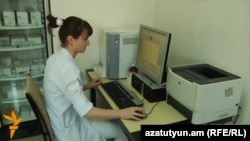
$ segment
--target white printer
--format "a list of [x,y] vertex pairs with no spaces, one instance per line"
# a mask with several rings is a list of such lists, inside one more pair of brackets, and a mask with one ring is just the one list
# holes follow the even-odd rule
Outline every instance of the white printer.
[[217,68],[208,64],[193,64],[195,65],[177,66],[168,68],[166,88],[167,92],[167,102],[175,108],[190,120],[192,124],[203,124],[231,117],[237,115],[239,106],[240,99],[242,92],[242,81],[241,77],[235,75],[225,71]]

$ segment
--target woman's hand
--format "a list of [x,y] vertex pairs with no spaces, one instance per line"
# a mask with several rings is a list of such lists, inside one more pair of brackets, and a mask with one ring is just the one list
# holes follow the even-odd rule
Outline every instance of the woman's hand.
[[136,120],[140,120],[148,116],[147,115],[145,112],[144,108],[142,107],[128,107],[130,108],[121,109],[120,112],[120,118],[123,119],[129,119]]
[[89,82],[88,84],[84,85],[83,89],[85,90],[96,87],[97,86],[101,84],[102,84],[102,83],[101,79],[97,78],[99,79],[94,79]]

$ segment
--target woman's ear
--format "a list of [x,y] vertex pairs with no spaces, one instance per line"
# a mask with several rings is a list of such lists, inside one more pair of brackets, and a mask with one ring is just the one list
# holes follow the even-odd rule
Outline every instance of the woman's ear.
[[71,45],[73,44],[75,40],[73,36],[68,36],[67,39],[68,44]]

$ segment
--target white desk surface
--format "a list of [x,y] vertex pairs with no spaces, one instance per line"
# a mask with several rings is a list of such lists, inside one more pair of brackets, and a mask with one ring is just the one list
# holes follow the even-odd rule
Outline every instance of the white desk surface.
[[[149,114],[147,118],[144,119],[139,121],[129,120],[121,120],[130,133],[136,132],[141,130],[141,125],[161,125],[170,124],[186,120],[186,118],[165,101],[161,101],[155,106],[151,114]],[[113,109],[119,109],[116,105],[112,100],[101,86],[98,86],[98,89]],[[143,102],[144,103],[143,107],[145,108],[147,114],[148,113],[149,113],[156,102],[152,103],[148,102],[145,98]],[[136,94],[138,98],[142,100],[143,98],[131,85],[127,83],[126,79],[123,79],[122,81],[124,85],[126,85],[130,90]],[[93,72],[88,72],[91,79],[97,78],[96,74]],[[109,79],[102,79],[103,83],[110,81]]]

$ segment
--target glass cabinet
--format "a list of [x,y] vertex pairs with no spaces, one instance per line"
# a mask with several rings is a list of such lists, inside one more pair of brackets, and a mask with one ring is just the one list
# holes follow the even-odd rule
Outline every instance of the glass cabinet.
[[6,115],[11,116],[11,113],[14,112],[16,116],[22,118],[21,122],[31,121],[36,119],[34,114],[25,96],[25,89],[26,77],[29,73],[36,79],[42,90],[42,82],[46,59],[51,52],[51,40],[48,36],[46,26],[46,14],[49,12],[48,7],[48,2],[43,0],[1,0],[0,11],[0,114],[1,114],[0,118],[1,122],[0,127],[7,125],[13,124],[13,121],[8,120],[3,116]]

